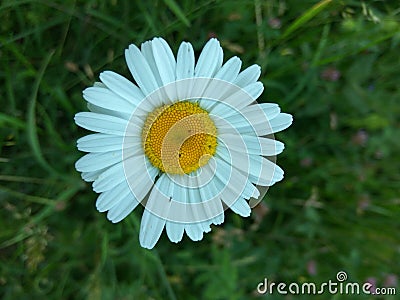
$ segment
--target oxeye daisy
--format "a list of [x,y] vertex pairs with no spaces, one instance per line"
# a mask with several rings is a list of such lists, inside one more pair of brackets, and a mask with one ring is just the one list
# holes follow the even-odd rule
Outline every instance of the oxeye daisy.
[[167,235],[172,242],[180,242],[185,232],[194,241],[201,240],[204,233],[209,232],[212,224],[218,225],[224,222],[224,210],[228,208],[246,218],[251,212],[249,199],[262,199],[260,187],[268,187],[283,178],[283,171],[271,158],[283,151],[284,145],[273,138],[273,134],[287,128],[292,122],[292,115],[280,112],[278,104],[255,102],[263,91],[263,84],[258,81],[261,71],[259,66],[253,65],[241,71],[241,60],[237,57],[232,57],[223,64],[223,51],[217,39],[210,39],[201,52],[196,63],[192,44],[184,42],[180,45],[176,58],[166,41],[161,38],[155,38],[142,44],[140,49],[134,45],[125,50],[126,61],[135,83],[114,72],[106,71],[100,74],[101,81],[84,90],[83,95],[90,111],[77,113],[75,117],[76,124],[95,133],[80,138],[77,143],[78,149],[88,153],[76,162],[76,169],[81,172],[84,180],[93,183],[93,190],[100,194],[96,202],[97,209],[101,212],[107,211],[107,218],[114,223],[121,221],[141,203],[144,207],[139,238],[141,246],[150,249],[156,244],[165,228]]

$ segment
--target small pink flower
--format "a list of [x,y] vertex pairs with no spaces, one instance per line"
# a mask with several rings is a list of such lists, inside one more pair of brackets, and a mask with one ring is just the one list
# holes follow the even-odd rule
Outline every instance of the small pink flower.
[[317,274],[317,264],[315,260],[310,260],[309,262],[308,260],[307,266],[307,270],[309,274],[313,276]]
[[329,67],[322,71],[321,76],[321,78],[327,81],[335,82],[338,81],[341,76],[341,75],[340,71],[335,68],[331,67]]
[[281,20],[278,18],[270,18],[268,21],[269,26],[274,29],[278,29],[281,28]]

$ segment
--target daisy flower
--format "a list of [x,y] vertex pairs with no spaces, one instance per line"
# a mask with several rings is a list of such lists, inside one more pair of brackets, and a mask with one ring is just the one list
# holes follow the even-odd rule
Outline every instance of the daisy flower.
[[185,42],[181,43],[176,58],[166,41],[161,38],[155,38],[137,47],[131,44],[125,51],[126,62],[135,83],[114,72],[106,71],[100,74],[101,81],[84,90],[83,95],[90,111],[77,113],[75,117],[76,124],[95,133],[80,138],[77,143],[78,150],[89,152],[76,162],[76,167],[86,182],[93,182],[93,190],[99,194],[95,205],[100,212],[107,212],[107,217],[112,223],[120,222],[141,203],[145,208],[142,216],[139,238],[141,246],[150,249],[156,244],[165,228],[167,235],[172,242],[180,242],[185,232],[194,241],[201,240],[212,224],[218,225],[224,222],[224,211],[227,207],[244,218],[251,214],[250,199],[262,199],[267,188],[283,178],[283,170],[271,159],[284,150],[284,144],[273,139],[273,134],[287,128],[292,122],[292,115],[281,113],[278,104],[255,102],[263,91],[263,84],[257,80],[262,72],[258,65],[253,65],[241,71],[241,60],[237,57],[232,57],[223,64],[223,51],[217,39],[210,39],[202,50],[196,63],[192,44]]

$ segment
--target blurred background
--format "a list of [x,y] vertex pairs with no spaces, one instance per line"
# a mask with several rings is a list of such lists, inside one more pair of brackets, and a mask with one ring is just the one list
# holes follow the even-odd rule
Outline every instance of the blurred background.
[[[134,1],[126,0],[90,1],[2,0],[0,9],[0,299],[259,299],[310,299],[308,295],[259,295],[256,286],[266,278],[271,282],[313,282],[318,284],[335,279],[338,271],[346,271],[349,282],[370,282],[376,287],[396,287],[399,294],[400,256],[400,88],[400,5],[398,1],[337,1],[257,0],[213,1],[176,0]],[[237,54],[243,61],[243,68],[255,63],[263,67],[261,77],[266,89],[258,101],[279,103],[283,111],[294,115],[294,125],[275,137],[285,143],[287,149],[277,158],[285,173],[285,179],[271,188],[249,218],[244,219],[228,211],[223,225],[213,227],[201,242],[192,242],[185,236],[180,244],[170,243],[164,232],[154,250],[140,248],[138,237],[142,206],[120,223],[112,224],[95,209],[96,195],[75,170],[74,163],[82,154],[76,150],[76,139],[88,133],[73,124],[74,113],[87,110],[81,91],[95,82],[102,70],[114,70],[132,80],[122,54],[131,42],[137,45],[155,36],[162,36],[168,41],[175,54],[182,40],[192,42],[197,54],[210,37],[218,37],[224,49],[224,61]],[[399,299],[394,296],[331,295],[326,293],[312,299]]]

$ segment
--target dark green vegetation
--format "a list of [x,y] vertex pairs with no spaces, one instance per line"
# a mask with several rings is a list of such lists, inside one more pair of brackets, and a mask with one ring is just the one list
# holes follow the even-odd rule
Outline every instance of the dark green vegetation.
[[[346,271],[352,283],[375,279],[377,286],[396,286],[396,278],[400,273],[400,171],[400,58],[400,9],[397,1],[299,1],[295,0],[243,1],[132,1],[128,0],[88,1],[5,0],[0,3],[0,139],[0,299],[257,299],[256,287],[265,277],[274,282],[324,282],[335,279],[337,271]],[[210,36],[217,36],[223,45],[226,59],[236,54],[242,58],[244,67],[257,62],[262,66],[265,91],[259,101],[279,103],[284,111],[294,114],[294,125],[276,137],[287,145],[277,160],[286,172],[285,179],[271,188],[265,198],[247,220],[228,212],[223,226],[216,227],[200,242],[195,243],[186,238],[178,245],[170,243],[164,233],[154,250],[148,251],[139,247],[138,236],[142,207],[138,208],[123,222],[113,225],[94,206],[96,195],[74,169],[74,163],[82,154],[76,150],[75,140],[86,133],[73,123],[75,112],[87,110],[80,91],[95,81],[102,70],[113,70],[131,78],[123,57],[123,50],[131,43],[138,44],[155,36],[164,36],[176,52],[181,40],[191,41],[198,52]],[[269,299],[397,299],[393,297],[331,295],[307,296],[279,296],[275,293]]]

